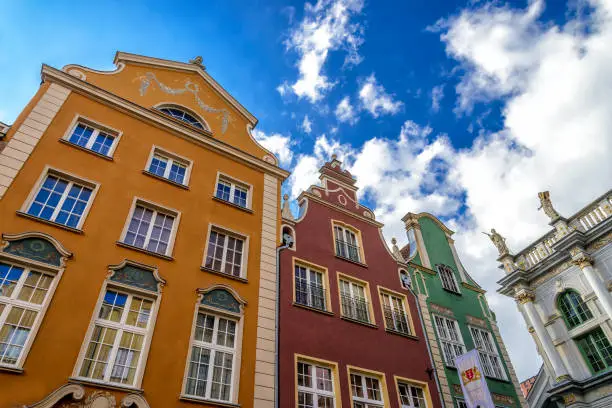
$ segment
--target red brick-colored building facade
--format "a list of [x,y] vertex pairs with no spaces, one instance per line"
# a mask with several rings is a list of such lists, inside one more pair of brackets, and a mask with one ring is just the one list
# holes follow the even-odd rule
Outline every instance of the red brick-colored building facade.
[[440,407],[440,401],[415,298],[409,290],[409,279],[385,242],[381,232],[382,224],[376,221],[373,212],[357,202],[355,180],[333,156],[320,170],[321,185],[311,187],[299,196],[300,214],[297,220],[292,219],[287,207],[283,209],[283,234],[290,236],[291,247],[280,251],[280,289],[279,406],[305,408],[352,407],[359,408]]

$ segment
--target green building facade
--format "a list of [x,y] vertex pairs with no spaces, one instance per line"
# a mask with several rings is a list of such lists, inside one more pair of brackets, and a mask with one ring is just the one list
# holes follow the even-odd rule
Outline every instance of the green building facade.
[[453,231],[449,230],[440,220],[428,213],[415,214],[409,213],[402,219],[405,223],[409,242],[400,252],[395,245],[394,250],[397,257],[404,261],[405,266],[410,275],[412,288],[418,297],[435,367],[446,408],[454,407],[461,408],[465,407],[458,373],[454,365],[454,357],[477,347],[483,369],[495,405],[503,408],[528,407],[520,390],[519,383],[499,332],[493,312],[489,309],[484,290],[471,278],[459,260],[452,237]]

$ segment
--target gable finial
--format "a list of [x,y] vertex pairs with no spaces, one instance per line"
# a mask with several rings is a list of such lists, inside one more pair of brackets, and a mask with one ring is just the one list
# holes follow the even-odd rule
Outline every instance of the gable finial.
[[203,59],[202,56],[196,56],[195,58],[189,61],[189,63],[200,66],[202,69],[206,70],[206,68],[203,63]]
[[282,217],[290,220],[294,220],[294,218],[290,209],[289,202],[289,196],[288,194],[284,194],[283,199],[281,214]]

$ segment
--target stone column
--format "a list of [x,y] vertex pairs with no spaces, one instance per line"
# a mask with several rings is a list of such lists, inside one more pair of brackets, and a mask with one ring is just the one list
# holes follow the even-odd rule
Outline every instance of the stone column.
[[607,316],[612,320],[612,298],[605,285],[598,276],[592,265],[594,260],[585,252],[583,248],[577,246],[569,250],[574,264],[580,268],[594,293],[595,293]]
[[535,296],[532,291],[522,290],[517,294],[516,299],[519,304],[523,307],[529,323],[533,328],[542,346],[542,350],[551,364],[554,372],[555,382],[571,378],[570,377],[565,366],[557,352],[555,347],[548,333],[537,312],[533,303]]

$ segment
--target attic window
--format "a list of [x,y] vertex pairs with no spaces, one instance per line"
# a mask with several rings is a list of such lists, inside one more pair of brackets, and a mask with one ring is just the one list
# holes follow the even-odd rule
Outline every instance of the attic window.
[[192,126],[196,127],[200,129],[209,129],[201,121],[191,114],[181,109],[174,107],[162,107],[158,110],[174,118],[182,121]]

